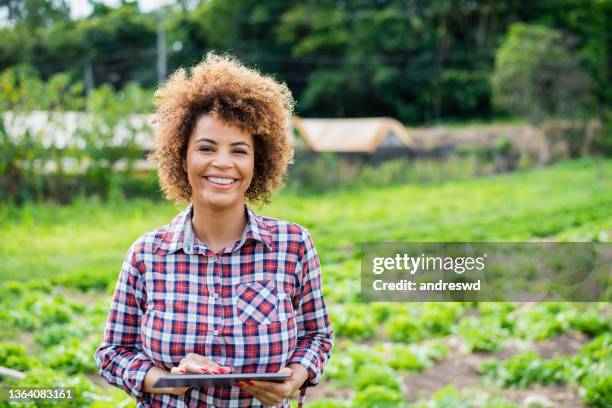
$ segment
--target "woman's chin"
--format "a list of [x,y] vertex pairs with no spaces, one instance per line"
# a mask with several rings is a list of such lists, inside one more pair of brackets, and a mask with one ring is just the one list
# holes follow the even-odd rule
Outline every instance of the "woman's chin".
[[208,193],[201,196],[199,202],[203,205],[212,209],[217,210],[221,210],[230,208],[234,206],[241,201],[234,196],[219,194],[212,193]]

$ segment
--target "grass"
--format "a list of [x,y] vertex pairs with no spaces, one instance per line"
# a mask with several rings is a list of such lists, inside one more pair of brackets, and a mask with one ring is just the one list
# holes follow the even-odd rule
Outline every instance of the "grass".
[[[353,190],[345,189],[322,195],[301,196],[293,193],[281,193],[274,197],[271,205],[255,211],[295,222],[310,228],[323,264],[358,257],[357,249],[361,241],[523,241],[536,238],[545,239],[612,241],[612,161],[582,160],[562,163],[551,167],[471,180],[424,185],[411,185]],[[116,275],[128,247],[142,233],[168,223],[181,209],[169,203],[144,200],[104,203],[94,199],[81,199],[68,206],[45,203],[28,205],[18,208],[4,206],[0,210],[0,280],[47,278],[61,274],[97,272]]]
[[[396,388],[396,379],[433,368],[434,361],[463,357],[448,348],[444,339],[450,335],[471,350],[500,350],[508,344],[533,344],[532,336],[548,339],[568,330],[578,330],[594,338],[588,347],[594,351],[586,359],[569,356],[561,361],[567,372],[566,382],[579,389],[583,399],[595,407],[605,406],[609,393],[605,383],[593,380],[610,378],[610,372],[597,360],[609,355],[609,303],[591,304],[549,303],[526,308],[507,303],[359,303],[359,244],[363,241],[501,241],[558,240],[612,241],[612,160],[596,161],[591,159],[561,163],[551,167],[465,181],[339,190],[323,195],[301,195],[286,191],[275,196],[271,205],[255,211],[302,224],[311,231],[323,265],[324,292],[338,343],[324,374],[323,383],[332,390],[341,389],[342,400],[314,402],[313,406],[353,406],[371,406],[375,403],[397,405],[405,397]],[[0,207],[0,364],[24,369],[29,377],[22,385],[57,385],[66,378],[78,379],[77,391],[82,400],[76,406],[111,407],[134,401],[99,379],[91,355],[99,343],[108,311],[108,300],[125,253],[132,242],[144,232],[168,223],[182,209],[169,203],[144,200],[104,202],[91,198],[77,200],[67,207],[44,203]],[[501,391],[490,385],[460,393],[449,385],[410,407],[441,406],[468,406],[513,407],[517,405],[485,399]],[[586,366],[599,366],[601,372],[582,379]],[[526,381],[531,372],[517,372],[517,381]],[[538,376],[538,381],[549,383],[550,377]],[[474,392],[484,393],[472,402]],[[500,359],[495,367],[506,367]]]

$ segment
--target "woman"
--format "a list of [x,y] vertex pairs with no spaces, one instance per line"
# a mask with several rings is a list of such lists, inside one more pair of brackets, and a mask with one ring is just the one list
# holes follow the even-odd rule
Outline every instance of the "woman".
[[[322,295],[319,261],[314,245],[306,229],[298,225],[255,214],[244,202],[268,202],[272,191],[280,186],[292,153],[288,140],[293,100],[286,86],[245,67],[232,58],[209,54],[189,75],[181,68],[156,93],[156,149],[151,157],[158,162],[160,184],[167,198],[190,203],[170,224],[141,236],[128,251],[115,291],[102,344],[95,353],[101,376],[137,398],[139,407],[234,407],[272,405],[290,406],[287,397],[300,388],[300,404],[306,388],[317,383],[332,349],[333,335]],[[161,376],[172,374],[232,372],[246,373],[288,371],[292,377],[281,383],[256,381],[221,387],[155,389],[151,385]]]

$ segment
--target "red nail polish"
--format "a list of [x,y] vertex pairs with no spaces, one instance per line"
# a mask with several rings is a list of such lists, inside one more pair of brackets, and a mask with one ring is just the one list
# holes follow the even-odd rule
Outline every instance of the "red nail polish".
[[252,386],[255,384],[251,381],[246,381],[247,384]]
[[243,388],[243,384],[241,383],[237,383],[236,385],[238,386],[236,387]]
[[209,373],[209,370],[206,368],[201,368],[201,371],[205,373]]
[[184,374],[185,372],[186,374],[186,370],[184,369],[179,369],[179,372]]

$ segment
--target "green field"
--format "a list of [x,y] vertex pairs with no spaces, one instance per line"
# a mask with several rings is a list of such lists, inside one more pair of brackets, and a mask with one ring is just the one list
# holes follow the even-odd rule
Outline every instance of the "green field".
[[[458,406],[516,407],[525,395],[536,394],[549,399],[554,406],[612,406],[612,317],[610,304],[584,304],[550,303],[537,304],[481,303],[364,304],[359,302],[359,243],[379,241],[612,241],[612,162],[587,159],[511,174],[456,182],[337,191],[329,194],[302,196],[282,192],[273,198],[273,204],[255,211],[301,224],[310,230],[321,259],[325,294],[337,338],[332,358],[324,374],[325,383],[309,392],[312,407],[369,406],[453,407]],[[120,391],[109,393],[97,376],[92,354],[101,338],[109,300],[126,249],[142,233],[168,223],[180,209],[168,203],[141,201],[103,203],[94,199],[81,199],[68,206],[29,204],[21,208],[3,206],[0,214],[0,364],[29,373],[23,384],[54,385],[73,382],[82,392],[78,406],[114,407],[126,397]],[[468,364],[476,364],[471,373],[460,371]],[[454,380],[453,376],[471,380],[465,384]],[[546,350],[564,350],[559,355]]]

